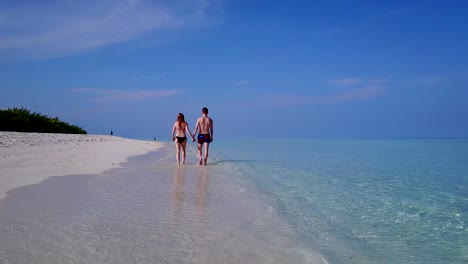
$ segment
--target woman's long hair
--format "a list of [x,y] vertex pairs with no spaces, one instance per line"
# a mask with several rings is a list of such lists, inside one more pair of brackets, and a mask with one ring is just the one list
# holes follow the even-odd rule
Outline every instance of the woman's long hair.
[[182,129],[182,124],[185,123],[184,114],[180,113],[179,113],[177,118],[179,125],[179,129]]

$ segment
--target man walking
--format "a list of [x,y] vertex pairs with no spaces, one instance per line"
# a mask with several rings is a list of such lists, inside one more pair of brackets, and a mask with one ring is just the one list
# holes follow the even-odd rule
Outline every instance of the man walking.
[[[197,132],[199,132],[197,139],[198,139],[198,147],[199,165],[203,165],[202,160],[203,159],[205,166],[208,158],[209,150],[209,145],[213,140],[213,120],[208,117],[208,108],[203,107],[202,111],[202,115],[197,121],[193,134],[196,135]],[[202,148],[205,143],[205,152],[203,157]]]

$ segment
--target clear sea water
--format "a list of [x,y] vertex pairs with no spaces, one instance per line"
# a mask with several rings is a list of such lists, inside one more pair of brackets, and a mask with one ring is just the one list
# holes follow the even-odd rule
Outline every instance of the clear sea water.
[[9,191],[4,199],[0,199],[0,263],[274,263],[331,263],[335,264],[416,263],[468,263],[468,139],[249,139],[245,140],[215,141],[211,146],[209,166],[196,165],[196,144],[189,144],[187,166],[175,166],[175,146],[169,142],[159,151],[132,158],[120,168],[93,175],[72,175],[49,178],[39,184],[27,185]]
[[211,146],[214,163],[232,166],[274,200],[282,218],[290,224],[301,239],[324,255],[330,263],[468,263],[468,139],[244,139],[246,140],[219,141]]

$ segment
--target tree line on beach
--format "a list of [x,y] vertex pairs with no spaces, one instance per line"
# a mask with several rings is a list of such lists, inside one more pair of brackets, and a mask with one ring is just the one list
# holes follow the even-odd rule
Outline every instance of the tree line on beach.
[[53,118],[36,112],[32,112],[25,108],[9,108],[6,110],[0,110],[0,131],[23,132],[53,133],[74,134],[87,134],[87,132],[80,127],[68,123],[60,120],[56,117]]

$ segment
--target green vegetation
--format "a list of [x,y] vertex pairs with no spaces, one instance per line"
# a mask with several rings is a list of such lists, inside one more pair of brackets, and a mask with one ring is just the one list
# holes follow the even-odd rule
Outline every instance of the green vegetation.
[[77,126],[71,125],[65,122],[61,121],[56,117],[52,118],[48,116],[33,112],[32,114],[30,110],[23,108],[16,108],[10,109],[5,110],[0,110],[0,131],[28,132],[51,133],[78,134],[87,134],[87,132],[81,128]]

